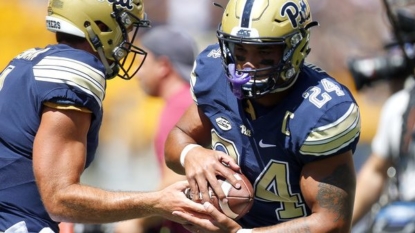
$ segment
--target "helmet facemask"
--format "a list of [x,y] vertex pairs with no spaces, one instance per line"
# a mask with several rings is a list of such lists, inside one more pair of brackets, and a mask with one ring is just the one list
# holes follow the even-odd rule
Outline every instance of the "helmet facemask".
[[[144,50],[134,45],[133,43],[140,27],[149,27],[149,22],[144,17],[144,20],[141,20],[129,12],[117,7],[116,4],[113,4],[113,16],[117,22],[121,29],[122,35],[122,40],[120,44],[113,49],[112,54],[112,58],[114,62],[112,65],[113,70],[117,76],[127,80],[131,79],[137,72],[141,67],[146,58],[147,54]],[[137,54],[139,59],[138,58],[139,65],[135,65]]]
[[[128,80],[135,76],[135,75],[141,67],[144,62],[147,55],[147,52],[133,44],[138,33],[140,27],[150,27],[150,22],[146,20],[146,16],[144,13],[144,19],[140,19],[135,16],[130,12],[126,11],[119,7],[115,4],[113,4],[113,10],[112,17],[114,17],[121,30],[122,39],[120,43],[112,50],[111,59],[112,63],[109,67],[107,74],[107,79],[113,78],[117,76],[123,79]],[[103,61],[104,66],[106,62]],[[138,62],[138,65],[134,64]]]

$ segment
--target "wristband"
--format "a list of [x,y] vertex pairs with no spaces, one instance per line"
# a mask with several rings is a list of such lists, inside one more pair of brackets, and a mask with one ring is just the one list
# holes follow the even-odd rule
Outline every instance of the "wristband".
[[184,162],[185,158],[190,150],[196,147],[200,147],[200,145],[196,144],[189,144],[185,146],[180,155],[180,164],[181,164],[183,168],[184,166]]
[[253,231],[253,229],[240,229],[235,233],[252,233]]

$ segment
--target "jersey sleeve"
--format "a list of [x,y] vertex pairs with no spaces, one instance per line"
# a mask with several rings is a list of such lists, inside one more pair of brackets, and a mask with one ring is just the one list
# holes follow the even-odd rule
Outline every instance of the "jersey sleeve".
[[[222,68],[220,48],[217,43],[210,45],[197,56],[191,78],[190,85],[191,83],[191,91],[192,97],[195,103],[200,106],[204,106],[208,107],[215,104],[215,108],[226,109],[226,105],[230,105],[226,101],[228,98],[228,94],[233,94],[228,91],[229,88],[228,83],[224,81],[226,78],[223,67]],[[219,101],[212,102],[212,97]]]
[[85,56],[85,54],[76,51],[49,55],[38,62],[33,68],[34,78],[37,84],[38,92],[43,94],[40,98],[43,103],[49,102],[61,105],[73,105],[77,107],[89,109],[91,112],[96,113],[101,111],[102,103],[105,93],[105,76],[101,69],[99,69],[100,64],[97,59],[92,56]]
[[[293,108],[292,117],[289,121],[289,130],[292,132],[289,138],[290,142],[288,146],[293,153],[297,154],[300,161],[307,163],[327,157],[343,153],[350,150],[354,153],[360,136],[361,122],[359,108],[350,91],[343,85],[339,83],[324,72],[312,66],[304,67],[302,78],[300,77],[305,86],[304,88],[298,88],[302,93],[302,99],[298,100],[298,106]],[[292,103],[293,105],[297,105],[297,103]]]
[[305,139],[300,149],[300,153],[305,155],[320,156],[325,156],[344,152],[350,150],[354,152],[360,133],[361,121],[358,106],[354,103],[343,103],[333,107],[320,118],[317,125],[313,128]]

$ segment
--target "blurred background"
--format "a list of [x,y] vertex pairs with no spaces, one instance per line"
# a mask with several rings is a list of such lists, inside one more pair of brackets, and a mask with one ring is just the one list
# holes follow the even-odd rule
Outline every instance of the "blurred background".
[[[385,43],[391,39],[390,30],[381,0],[345,0],[341,1],[323,0],[309,0],[314,19],[320,23],[320,27],[313,27],[311,34],[311,53],[307,60],[321,67],[352,91],[360,107],[362,116],[362,131],[360,143],[355,155],[357,171],[370,152],[369,144],[376,131],[380,109],[384,101],[391,93],[387,82],[380,82],[372,87],[357,91],[348,67],[348,61],[353,57],[374,56],[382,50]],[[140,90],[137,79],[126,81],[117,78],[107,82],[107,94],[104,101],[104,120],[101,133],[101,141],[96,161],[88,168],[83,176],[83,182],[107,189],[120,190],[137,190],[144,191],[154,189],[158,183],[159,175],[157,162],[153,152],[153,137],[159,112],[163,103],[160,99],[148,97]],[[6,1],[2,0],[0,4],[0,70],[2,70],[12,58],[24,50],[34,47],[42,47],[55,42],[54,35],[45,29],[45,20],[47,0],[22,0]],[[208,44],[216,42],[215,32],[223,10],[213,5],[213,1],[225,5],[228,0],[146,0],[145,9],[153,25],[166,24],[176,25],[191,32],[198,41],[200,51]],[[174,46],[174,37],[171,44]]]

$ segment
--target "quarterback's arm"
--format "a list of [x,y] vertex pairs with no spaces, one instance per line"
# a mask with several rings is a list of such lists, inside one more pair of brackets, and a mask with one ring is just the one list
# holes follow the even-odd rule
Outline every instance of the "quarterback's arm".
[[[137,192],[111,192],[81,184],[79,180],[85,164],[87,141],[87,134],[90,126],[92,114],[74,110],[59,110],[45,106],[41,116],[41,122],[34,141],[33,162],[35,178],[44,204],[51,217],[56,221],[61,221],[87,223],[102,223],[113,222],[150,215],[160,215],[171,218],[171,211],[177,208],[185,210],[202,210],[201,206],[187,199],[181,191],[187,187],[187,182],[183,182],[162,191],[149,193]],[[177,218],[172,220],[181,220]]]
[[[239,188],[239,184],[237,180],[233,175],[235,171],[239,171],[241,169],[232,158],[223,152],[217,151],[210,149],[211,139],[211,124],[208,118],[194,102],[183,115],[176,125],[171,131],[168,136],[165,145],[165,159],[169,168],[180,174],[186,174],[192,194],[195,200],[199,199],[201,192],[201,197],[206,201],[210,200],[208,189],[208,183],[213,189],[220,200],[226,197],[216,177],[218,175],[220,175],[228,180],[234,186]],[[189,150],[184,160],[184,167],[180,162],[180,157],[185,147],[190,144],[195,144],[200,145]]]
[[[153,228],[161,225],[165,219],[159,216],[153,216],[149,217],[140,218],[126,221],[119,222],[115,225],[114,230],[115,233],[141,233],[148,232]],[[185,180],[185,177],[176,173],[167,167],[167,166],[164,162],[161,167],[162,171],[162,175],[161,182],[157,190],[162,189],[178,181]]]
[[[303,168],[300,183],[303,195],[308,206],[310,207],[312,214],[303,218],[299,218],[272,226],[255,228],[251,231],[254,233],[277,232],[298,232],[311,233],[340,232],[349,233],[351,229],[351,222],[355,189],[355,178],[354,165],[352,161],[352,151],[348,152],[308,164]],[[184,217],[191,224],[185,225],[188,229],[196,232],[201,229],[221,233],[231,233],[235,232],[241,228],[236,222],[222,214],[210,204],[205,203],[205,208],[210,214],[213,220],[200,218],[184,212],[174,212],[174,214]]]
[[381,157],[375,153],[372,153],[368,159],[364,164],[358,175],[357,181],[355,202],[354,207],[352,223],[353,225],[357,223],[365,214],[369,212],[373,204],[375,204],[379,199],[385,184],[388,178],[387,175],[387,169],[392,166],[392,162],[386,159]]

